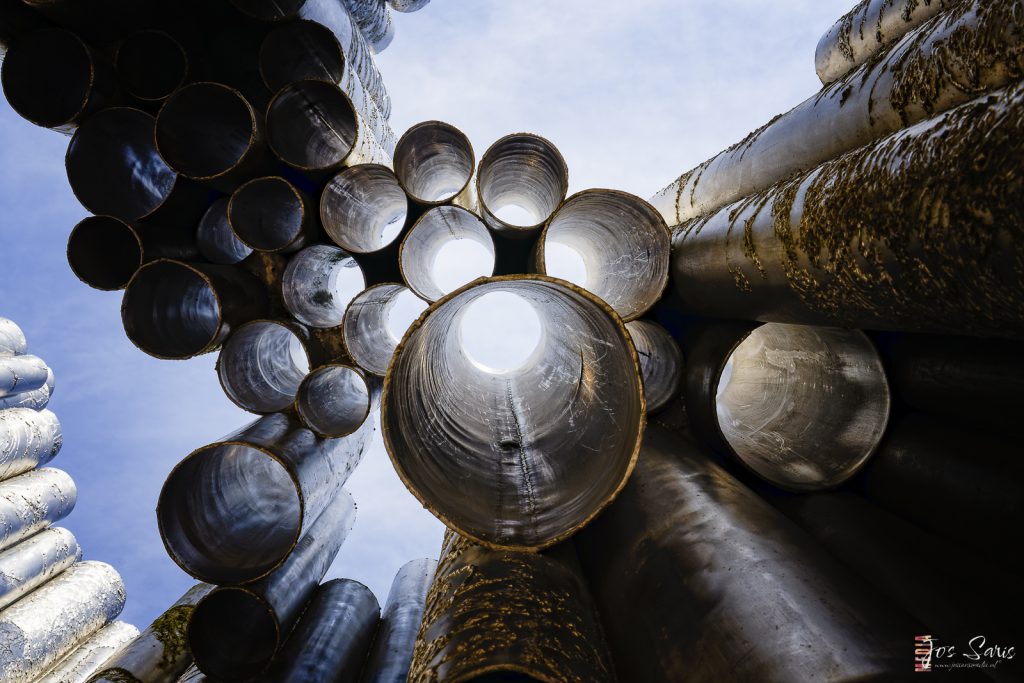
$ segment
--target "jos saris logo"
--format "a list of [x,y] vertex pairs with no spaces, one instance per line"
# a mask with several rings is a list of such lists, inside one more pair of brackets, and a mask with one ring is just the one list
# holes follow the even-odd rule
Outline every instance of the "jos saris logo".
[[992,643],[983,635],[978,635],[971,638],[964,645],[950,644],[940,644],[939,639],[931,635],[916,635],[914,643],[914,672],[928,672],[944,669],[985,668],[994,668],[1005,661],[1012,660],[1016,656],[1015,647]]

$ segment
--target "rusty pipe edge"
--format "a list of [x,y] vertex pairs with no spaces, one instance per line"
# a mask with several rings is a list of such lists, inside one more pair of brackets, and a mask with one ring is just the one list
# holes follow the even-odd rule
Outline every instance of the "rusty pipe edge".
[[408,676],[416,639],[424,615],[426,599],[438,564],[436,560],[424,558],[408,562],[401,567],[394,578],[381,619],[381,623],[366,661],[360,683],[406,683]]
[[0,358],[0,397],[12,396],[20,393],[32,391],[46,385],[50,375],[50,369],[42,359],[34,355],[22,354],[22,355]]
[[379,402],[381,382],[369,377],[357,366],[335,362],[318,367],[306,375],[296,392],[295,409],[302,423],[319,436],[325,438],[340,438],[353,433],[361,427]]
[[37,680],[49,683],[93,683],[92,675],[95,673],[123,647],[135,639],[139,634],[137,627],[122,621],[114,621],[101,628],[56,664]]
[[429,4],[430,0],[386,0],[392,10],[404,13],[410,13],[418,11]]
[[648,414],[657,413],[680,394],[684,367],[683,355],[677,343],[667,331],[656,322],[649,320],[635,320],[625,325],[636,348],[640,364],[647,410]]
[[1023,27],[1016,0],[965,0],[946,13],[919,27],[864,65],[682,176],[650,199],[671,227],[711,213],[752,194],[760,192],[798,172],[807,172],[832,158],[875,141],[1024,77]]
[[300,323],[316,328],[327,329],[339,326],[342,322],[346,307],[365,287],[365,279],[358,263],[348,252],[334,246],[317,244],[305,248],[290,259],[282,275],[282,294],[285,308]]
[[265,287],[252,275],[238,267],[183,262],[169,259],[159,259],[141,266],[127,285],[121,307],[122,321],[128,338],[142,351],[157,358],[182,359],[216,350],[237,326],[250,320],[264,317],[268,305]]
[[1024,267],[1021,206],[1024,202],[1024,185],[1018,172],[1024,144],[1024,83],[960,106],[881,141],[838,158],[678,229],[673,240],[673,279],[683,310],[704,315],[803,324],[828,324],[884,330],[947,332],[983,336],[1024,337]]
[[253,678],[266,670],[336,556],[354,522],[357,508],[349,493],[340,488],[335,491],[286,562],[256,583],[238,587],[218,587],[198,603],[189,621],[187,639],[198,668],[211,678],[230,681]]
[[455,240],[472,240],[489,252],[489,259],[476,261],[471,264],[459,263],[460,268],[465,268],[468,272],[459,286],[465,284],[478,277],[486,277],[494,274],[496,263],[496,247],[489,231],[478,215],[458,206],[437,206],[427,210],[417,221],[402,240],[399,251],[399,262],[402,278],[416,295],[428,302],[436,301],[452,290],[443,288],[437,281],[435,275],[435,262],[442,249]]
[[122,683],[127,680],[151,683],[175,683],[193,661],[187,643],[187,626],[197,604],[214,590],[215,586],[201,583],[193,586],[155,620],[140,634],[113,657],[103,664],[102,670],[89,679],[89,683]]
[[[28,408],[8,408],[0,411],[0,481],[29,471],[47,464],[59,453],[63,443],[61,426],[56,414],[46,409],[38,411]],[[4,360],[0,359],[0,368]]]
[[227,210],[228,221],[232,231],[239,241],[257,251],[290,253],[297,251],[315,238],[318,229],[313,200],[282,177],[270,176],[249,180],[236,189],[230,198]]
[[[908,616],[892,609],[783,516],[706,457],[694,444],[653,424],[647,428],[637,469],[617,501],[574,540],[601,617],[621,681],[685,680],[694,682],[779,683],[801,680],[864,681],[907,681],[908,633],[924,633]],[[842,647],[825,647],[823,643],[842,643]]]
[[359,29],[373,53],[378,54],[389,46],[394,36],[394,27],[388,6],[383,0],[342,0],[354,23]]
[[548,265],[548,247],[555,245],[568,247],[579,254],[586,270],[585,281],[574,283],[590,291],[610,304],[625,321],[634,320],[651,308],[661,297],[668,283],[671,233],[659,213],[647,202],[633,195],[615,190],[591,189],[575,194],[560,205],[543,228],[536,249],[536,272],[562,278],[564,273],[557,263]]
[[372,434],[372,420],[347,438],[319,439],[293,416],[279,413],[263,417],[222,440],[196,450],[174,468],[162,488],[157,504],[157,517],[160,534],[169,555],[184,571],[203,581],[221,584],[237,584],[256,581],[279,569],[293,553],[301,539],[359,463]]
[[45,583],[81,559],[81,550],[75,536],[67,529],[56,527],[45,529],[9,548],[0,552],[0,610],[2,610]]
[[576,683],[607,683],[615,680],[598,617],[582,577],[561,562],[539,554],[490,550],[448,531],[434,579],[427,595],[423,621],[416,641],[408,678],[410,683],[433,683],[444,681],[495,680],[566,681]]
[[372,591],[361,583],[350,579],[335,579],[319,586],[272,666],[273,680],[277,683],[332,683],[336,681],[358,681],[369,649],[380,622],[380,607]]
[[[621,319],[606,303],[571,283],[539,275],[481,278],[433,303],[408,330],[390,361],[383,390],[381,424],[386,448],[403,483],[430,511],[452,529],[490,547],[518,550],[540,550],[572,535],[615,498],[634,466],[645,419],[645,406],[636,351]],[[481,297],[498,291],[519,296],[534,309],[541,327],[539,345],[522,367],[507,372],[490,372],[471,361],[463,351],[461,322],[468,307]]]
[[198,223],[196,234],[197,248],[204,259],[214,264],[233,265],[245,260],[254,250],[239,240],[232,229],[228,217],[228,207],[231,197],[221,197],[211,204]]
[[451,203],[473,212],[477,210],[474,176],[476,161],[473,148],[467,136],[453,125],[440,121],[425,121],[412,126],[400,138],[394,150],[394,168],[397,179],[411,200],[424,207],[431,207]]
[[0,613],[0,631],[5,637],[4,648],[0,649],[0,678],[8,683],[29,683],[74,649],[100,628],[120,614],[125,602],[125,590],[120,575],[110,566],[102,562],[86,561],[77,563]]
[[[402,296],[412,291],[396,283],[385,283],[368,287],[350,302],[343,319],[342,330],[344,345],[356,364],[365,371],[378,377],[384,377],[388,369],[388,365],[400,341],[388,330],[388,321],[392,311]],[[424,302],[423,309],[427,307]]]
[[77,498],[76,486],[68,474],[55,468],[43,468],[24,473],[0,483],[0,550],[7,548],[31,536],[66,517],[74,508]]
[[[492,230],[505,236],[516,238],[528,238],[536,235],[565,198],[568,190],[568,168],[559,150],[545,138],[530,133],[517,133],[505,136],[491,145],[480,160],[476,180],[480,212],[484,221]],[[531,216],[528,224],[506,222],[496,215],[509,207],[518,207]]]
[[300,385],[312,366],[312,361],[304,340],[306,332],[293,323],[270,320],[255,320],[238,327],[222,346],[216,365],[218,378],[226,396],[242,410],[258,414],[267,414],[286,410],[294,401]]
[[27,353],[27,341],[23,331],[14,321],[0,316],[0,357],[5,357],[17,355],[22,355]]
[[335,175],[327,184],[320,198],[320,218],[325,231],[332,241],[351,254],[371,254],[384,251],[398,240],[408,222],[412,210],[406,196],[393,172],[387,167],[377,164],[359,164],[347,168]]
[[168,33],[155,29],[148,29],[127,35],[118,45],[114,57],[114,63],[122,89],[131,96],[145,102],[158,102],[164,100],[186,83],[190,68],[189,56],[181,43]]

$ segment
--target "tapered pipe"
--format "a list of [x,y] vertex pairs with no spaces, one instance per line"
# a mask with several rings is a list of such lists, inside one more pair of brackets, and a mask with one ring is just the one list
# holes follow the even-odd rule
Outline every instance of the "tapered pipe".
[[41,358],[33,355],[24,354],[22,355],[0,358],[0,397],[12,395],[35,390],[46,384],[50,374],[48,366]]
[[274,663],[273,680],[280,683],[333,683],[337,681],[357,682],[380,621],[380,607],[372,591],[361,583],[348,579],[336,579],[319,586]]
[[353,433],[361,427],[379,400],[380,382],[371,379],[357,367],[341,363],[331,363],[315,369],[304,378],[298,389],[295,403],[296,411],[303,424],[319,436],[326,438],[339,438]]
[[[976,0],[958,3],[951,11],[911,32],[879,56],[719,154],[686,173],[649,200],[672,226],[706,215],[801,172],[805,172],[838,155],[870,143],[994,89],[1024,78],[1024,61],[1020,47],[1023,36],[1015,0]],[[866,195],[861,203],[868,208],[885,205]]]
[[[477,280],[433,304],[407,331],[389,366],[383,390],[381,424],[386,448],[403,482],[425,506],[451,528],[488,546],[509,549],[545,548],[574,534],[615,498],[635,464],[645,420],[645,406],[636,351],[622,321],[606,303],[570,283],[542,276],[513,276]],[[493,294],[491,303],[513,294],[534,311],[540,330],[536,348],[520,367],[504,370],[488,369],[467,356],[462,340],[481,333],[462,324],[472,305]]]
[[430,0],[387,0],[388,4],[392,10],[405,13],[409,13],[418,11],[429,4]]
[[188,626],[188,641],[198,667],[212,678],[219,680],[247,680],[266,670],[336,556],[354,522],[357,507],[345,489],[337,489],[288,560],[274,572],[257,582],[246,586],[217,588],[197,605]]
[[[621,681],[687,680],[771,683],[810,680],[850,681],[903,680],[907,667],[906,634],[918,627],[901,613],[893,612],[783,516],[704,456],[693,444],[653,424],[647,430],[637,469],[616,503],[574,540],[600,612]],[[842,643],[842,647],[821,647],[821,643]]]
[[268,320],[258,320],[247,323],[236,329],[224,344],[217,362],[217,371],[221,386],[229,399],[243,410],[259,414],[275,413],[286,409],[294,402],[300,385],[311,367],[311,360],[301,335],[303,331],[289,324]]
[[[549,219],[541,234],[537,247],[537,272],[567,279],[601,297],[626,321],[639,317],[659,300],[668,282],[670,247],[670,233],[664,221],[651,205],[636,196],[615,190],[595,189],[577,193],[565,201]],[[568,248],[577,253],[584,267],[585,274],[580,281],[568,275],[572,272],[561,265],[552,251],[560,248]]]
[[1024,228],[1018,206],[1024,204],[1024,184],[1015,178],[1024,144],[1024,85],[1020,84],[971,102],[802,174],[681,228],[673,239],[673,280],[684,310],[702,315],[807,324],[830,324],[888,330],[944,331],[981,336],[1024,337],[1024,265],[1019,236]]
[[842,77],[874,56],[912,30],[942,11],[950,8],[955,4],[954,0],[911,0],[901,3],[895,3],[890,0],[861,0],[856,6],[838,20],[819,40],[815,53],[815,68],[821,82],[826,85]]
[[372,430],[366,427],[343,439],[320,439],[302,426],[296,418],[280,413],[265,416],[222,440],[196,450],[174,468],[165,483],[158,499],[157,516],[161,537],[170,556],[189,574],[210,583],[231,584],[255,581],[278,569],[300,544],[300,540],[339,490],[360,460]]
[[342,0],[354,22],[359,28],[371,49],[375,53],[380,53],[389,46],[394,36],[394,28],[386,0]]
[[400,568],[392,583],[381,619],[381,623],[366,662],[360,681],[364,683],[405,683],[407,680],[418,630],[422,621],[427,596],[438,564],[436,560],[424,558],[410,561]]
[[684,366],[682,353],[672,336],[661,325],[649,320],[635,320],[625,325],[635,346],[639,360],[648,415],[657,412],[680,394]]
[[231,228],[228,216],[229,197],[223,197],[213,202],[198,223],[196,235],[197,248],[204,259],[216,264],[231,265],[239,263],[249,256],[253,251],[251,247],[240,241]]
[[582,578],[561,562],[539,554],[495,551],[477,545],[448,531],[435,577],[427,597],[423,621],[416,643],[408,679],[410,683],[481,680],[611,682],[615,679],[596,611]]
[[2,610],[59,574],[81,559],[81,550],[77,541],[71,532],[63,528],[55,527],[46,529],[5,550],[0,551],[0,610]]
[[185,84],[189,74],[189,59],[184,47],[172,36],[160,30],[150,29],[131,34],[120,43],[115,53],[114,62],[122,89],[128,94],[145,102],[156,102],[164,100]]
[[0,397],[0,410],[15,409],[27,409],[35,411],[40,411],[46,408],[54,390],[54,377],[50,369],[48,381],[42,386],[32,391],[19,393],[7,396]]
[[[416,222],[401,242],[399,254],[399,263],[403,279],[412,291],[428,302],[434,302],[452,290],[469,282],[478,277],[486,277],[494,274],[496,262],[495,245],[487,227],[476,214],[457,206],[438,206],[428,210]],[[488,252],[490,258],[478,259],[471,263],[457,262],[458,267],[466,272],[453,287],[438,282],[438,272],[441,267],[437,262],[441,251],[459,240],[471,240]],[[457,265],[453,259],[447,266]]]
[[125,603],[125,590],[120,576],[112,567],[102,562],[86,561],[76,564],[0,613],[0,632],[4,637],[4,647],[0,649],[0,679],[8,683],[29,683],[120,613]]
[[27,342],[24,334],[20,327],[14,322],[6,318],[0,317],[0,357],[26,354],[27,350]]
[[33,535],[67,516],[75,506],[78,490],[69,475],[61,470],[50,468],[44,468],[25,473],[0,483],[0,550],[10,547]]
[[8,46],[23,36],[45,26],[46,22],[41,16],[34,12],[19,0],[0,0],[0,59],[4,56]]
[[29,408],[12,408],[0,411],[0,480],[4,480],[47,464],[59,453],[63,442],[60,422],[55,414],[48,410],[35,411]]
[[413,126],[403,134],[395,149],[394,158],[395,173],[402,187],[413,201],[425,207],[453,203],[473,211],[477,208],[474,183],[475,155],[469,139],[462,131],[448,123],[437,121],[424,121]]
[[67,133],[95,112],[109,105],[116,97],[115,78],[111,66],[100,57],[77,35],[61,28],[44,28],[25,36],[11,47],[4,58],[0,77],[4,94],[12,108],[22,117],[34,124]]
[[123,647],[135,639],[140,634],[136,627],[122,621],[115,621],[98,630],[74,650],[61,660],[39,680],[48,683],[92,683],[94,674]]
[[217,349],[233,329],[245,322],[265,316],[267,301],[265,290],[255,277],[239,268],[202,264],[190,264],[165,258],[144,265],[137,271],[126,288],[121,308],[122,320],[128,338],[145,353],[158,358],[177,359],[187,358]]
[[311,199],[286,180],[276,175],[250,180],[239,187],[231,196],[228,208],[228,219],[233,232],[240,241],[255,250],[287,253],[296,251],[315,238],[317,228],[315,210]]
[[120,683],[137,680],[149,683],[175,683],[193,661],[187,642],[187,626],[197,604],[214,590],[214,586],[201,583],[193,586],[127,646],[122,649],[104,665],[103,670],[90,679],[90,683]]
[[385,283],[368,288],[358,295],[349,305],[344,317],[342,332],[345,346],[354,361],[365,371],[379,377],[384,377],[387,372],[389,363],[400,341],[389,329],[389,319],[400,300],[409,290],[401,285],[390,283]]
[[305,325],[325,329],[339,326],[342,322],[346,307],[365,287],[365,281],[360,266],[351,255],[341,249],[328,245],[317,244],[306,248],[291,258],[282,277],[282,292],[285,307],[294,318]]
[[[502,236],[517,238],[525,238],[535,236],[565,198],[568,190],[568,169],[563,157],[553,144],[540,136],[524,133],[506,135],[490,146],[480,161],[476,181],[481,214],[485,223]],[[507,211],[518,208],[523,212],[522,216],[510,216]]]

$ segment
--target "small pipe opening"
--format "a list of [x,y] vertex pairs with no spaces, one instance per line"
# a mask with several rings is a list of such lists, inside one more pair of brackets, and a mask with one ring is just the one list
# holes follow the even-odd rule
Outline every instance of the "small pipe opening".
[[207,260],[215,264],[231,265],[241,262],[252,253],[253,249],[238,239],[231,227],[228,216],[229,197],[222,197],[214,202],[204,214],[198,225],[196,239],[198,248],[202,256]]
[[647,320],[637,320],[625,324],[635,345],[640,365],[648,414],[655,413],[680,393],[683,370],[683,357],[679,346],[668,332],[655,322]]
[[326,245],[314,245],[301,251],[291,258],[282,276],[282,290],[285,307],[299,322],[317,328],[332,328],[341,324],[347,307],[356,296],[365,289],[365,278],[359,265],[348,253],[339,248]]
[[421,216],[403,241],[400,254],[400,267],[405,280],[416,294],[428,301],[436,301],[446,294],[479,277],[492,275],[495,267],[495,247],[489,231],[476,215],[460,207],[443,206],[431,209]]
[[348,96],[334,84],[319,81],[305,80],[287,85],[276,94],[267,111],[267,124],[269,145],[282,161],[296,168],[309,171],[324,170],[339,166],[355,148],[359,126],[356,112]]
[[229,338],[222,348],[217,365],[219,379],[227,397],[244,410],[259,414],[277,412],[288,408],[294,401],[299,387],[311,367],[303,341],[287,326],[271,321],[254,321],[239,327]]
[[228,207],[228,219],[232,230],[241,242],[258,251],[274,251],[289,250],[301,243],[305,226],[308,219],[304,198],[289,182],[278,176],[253,179],[239,187],[231,196]]
[[110,291],[123,289],[142,264],[143,254],[141,241],[133,229],[121,220],[108,216],[90,216],[78,223],[69,236],[67,252],[69,265],[77,277],[86,284],[96,289]]
[[387,247],[401,234],[406,222],[408,211],[408,200],[393,172],[386,167],[374,164],[360,164],[343,170],[330,180],[321,197],[320,213],[324,229],[332,240],[347,251],[354,253],[372,253]]
[[318,368],[308,375],[299,390],[296,405],[299,416],[308,427],[321,436],[331,438],[346,436],[356,431],[367,418],[371,409],[371,390],[363,374],[356,368],[342,364],[333,364]]
[[549,218],[565,197],[568,189],[568,169],[560,153],[548,140],[532,134],[512,134],[494,143],[483,156],[478,171],[478,190],[482,209],[492,227],[520,230],[537,228]]
[[343,332],[346,348],[359,366],[374,375],[384,376],[393,353],[405,332],[428,305],[403,286],[389,283],[368,288],[353,300],[346,311],[343,322]]
[[462,131],[444,122],[430,121],[415,125],[404,134],[395,148],[394,159],[395,175],[412,200],[422,204],[439,204],[453,199],[465,189],[474,173],[475,157],[470,141]]
[[165,32],[156,30],[145,30],[129,35],[117,49],[115,64],[122,86],[127,93],[143,101],[162,101],[185,83],[189,68],[188,56],[179,42]]
[[269,665],[280,643],[279,627],[271,607],[264,601],[245,589],[221,587],[211,593],[196,606],[188,624],[188,643],[197,664],[205,674],[223,680],[247,680],[259,674]]
[[92,94],[95,83],[95,68],[92,55],[84,42],[72,32],[57,27],[37,30],[11,46],[4,58],[2,66],[2,82],[4,94],[13,109],[24,118],[37,125],[50,128],[62,126],[74,121],[84,110]]
[[261,46],[259,57],[259,67],[262,78],[270,91],[275,93],[290,84],[305,80],[313,80],[339,84],[345,74],[345,57],[340,44],[331,30],[314,21],[301,20],[277,27],[268,33]]

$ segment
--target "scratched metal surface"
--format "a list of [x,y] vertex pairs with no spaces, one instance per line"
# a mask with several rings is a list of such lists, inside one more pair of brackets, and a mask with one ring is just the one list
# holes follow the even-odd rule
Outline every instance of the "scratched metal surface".
[[451,203],[476,213],[477,209],[476,186],[474,177],[475,155],[471,142],[463,132],[451,124],[440,121],[425,121],[412,126],[403,134],[394,151],[394,169],[399,182],[412,201],[423,207],[436,206]]
[[[479,163],[476,179],[481,218],[496,233],[523,238],[538,233],[545,222],[565,198],[568,190],[568,168],[562,155],[551,142],[535,134],[515,133],[499,139],[486,150]],[[530,215],[531,223],[527,225],[512,224],[501,219],[497,214],[506,206],[518,206]]]
[[[139,634],[138,628],[123,621],[115,621],[98,630],[36,681],[36,683],[94,683],[92,676],[126,645],[135,639]],[[117,683],[124,683],[123,679]]]
[[216,365],[219,380],[226,396],[241,409],[258,414],[266,414],[286,410],[294,403],[299,386],[312,365],[297,326],[269,320],[247,322],[235,330],[222,347]]
[[386,374],[389,363],[399,342],[389,331],[387,326],[389,310],[395,303],[397,297],[407,290],[403,285],[389,283],[385,283],[367,288],[354,299],[347,308],[343,322],[343,332],[345,345],[355,362],[362,368],[375,376],[382,377]]
[[635,320],[626,324],[626,328],[629,332],[637,351],[640,364],[648,415],[657,412],[680,394],[684,365],[683,355],[677,343],[665,329],[652,320]]
[[68,474],[55,468],[44,468],[22,474],[0,483],[0,549],[6,548],[30,536],[67,516],[75,506],[77,495],[76,486]]
[[471,239],[489,252],[490,263],[481,263],[481,275],[488,276],[494,274],[495,256],[495,245],[489,231],[477,214],[459,206],[437,206],[426,211],[415,223],[402,242],[399,254],[401,272],[404,280],[411,290],[427,302],[433,302],[443,297],[446,292],[436,281],[434,270],[435,261],[442,248],[453,240]]
[[327,329],[341,325],[346,307],[355,296],[365,288],[365,278],[357,261],[344,250],[332,245],[318,244],[307,247],[290,258],[282,277],[282,295],[285,308],[299,322],[316,328]]
[[48,382],[49,370],[45,362],[37,356],[26,354],[6,357],[0,357],[0,398],[34,390],[43,386]]
[[4,317],[0,317],[0,357],[25,354],[27,351],[27,342],[24,334],[20,327],[13,321]]
[[354,25],[358,26],[366,41],[374,53],[379,53],[388,47],[394,36],[394,28],[388,6],[385,2],[378,0],[342,0],[353,20]]
[[320,436],[326,438],[340,438],[348,435],[360,428],[369,417],[371,411],[379,404],[380,381],[369,377],[358,367],[341,363],[332,363],[318,368],[307,375],[299,389],[295,403],[296,413],[306,426]]
[[0,610],[10,605],[39,586],[45,583],[81,559],[81,550],[73,534],[65,528],[54,527],[45,529],[34,535],[0,552]]
[[0,481],[44,465],[51,461],[60,451],[63,441],[60,422],[55,414],[47,409],[37,411],[30,408],[8,408],[0,410]]
[[406,683],[417,635],[423,616],[427,594],[430,588],[438,564],[436,560],[424,558],[410,561],[399,569],[390,588],[378,631],[367,659],[361,679],[362,683]]
[[253,250],[238,239],[232,230],[228,220],[227,209],[230,197],[222,197],[214,202],[203,215],[199,222],[196,236],[197,246],[203,257],[212,263],[224,265],[232,265],[240,262],[250,255]]

